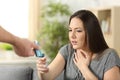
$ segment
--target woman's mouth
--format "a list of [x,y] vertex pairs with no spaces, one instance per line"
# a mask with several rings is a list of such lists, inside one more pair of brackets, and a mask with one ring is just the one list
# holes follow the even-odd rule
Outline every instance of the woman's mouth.
[[77,41],[71,41],[72,45],[77,45]]

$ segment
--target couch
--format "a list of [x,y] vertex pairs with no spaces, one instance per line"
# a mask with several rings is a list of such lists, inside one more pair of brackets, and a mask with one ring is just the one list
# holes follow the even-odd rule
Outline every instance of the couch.
[[[0,80],[40,80],[38,77],[37,73],[36,64],[34,63],[20,63],[14,64],[16,63],[11,63],[9,64],[0,64]],[[64,80],[62,78],[64,77],[60,76],[55,80]]]

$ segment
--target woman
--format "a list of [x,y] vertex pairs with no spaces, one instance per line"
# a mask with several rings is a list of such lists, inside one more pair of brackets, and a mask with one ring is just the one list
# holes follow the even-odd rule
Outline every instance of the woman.
[[119,57],[114,49],[109,48],[107,44],[106,43],[101,30],[100,25],[97,18],[96,17],[93,13],[87,10],[81,10],[76,12],[70,17],[69,24],[69,36],[70,44],[68,44],[62,47],[59,51],[57,55],[53,61],[47,66],[45,66],[46,60],[46,58],[40,58],[37,63],[38,73],[39,76],[41,76],[42,80],[54,80],[64,69],[64,80],[120,80],[120,61]]

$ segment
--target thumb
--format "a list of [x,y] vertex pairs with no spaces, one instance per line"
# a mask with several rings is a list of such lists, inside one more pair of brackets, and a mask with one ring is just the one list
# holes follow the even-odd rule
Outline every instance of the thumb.
[[33,48],[35,49],[39,49],[39,45],[38,45],[33,42],[32,45]]

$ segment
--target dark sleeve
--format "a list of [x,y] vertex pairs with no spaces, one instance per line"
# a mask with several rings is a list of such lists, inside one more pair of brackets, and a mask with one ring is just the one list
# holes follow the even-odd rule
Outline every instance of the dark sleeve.
[[106,62],[105,67],[105,72],[115,66],[116,66],[120,67],[120,59],[116,51],[114,50],[112,50],[109,55]]

